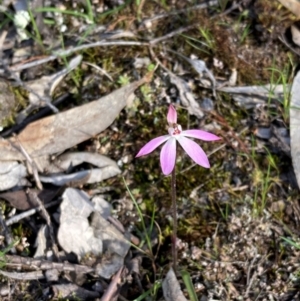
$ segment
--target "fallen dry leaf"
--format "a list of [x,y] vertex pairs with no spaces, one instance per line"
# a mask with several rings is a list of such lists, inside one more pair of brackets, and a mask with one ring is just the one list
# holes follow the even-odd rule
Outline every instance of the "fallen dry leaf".
[[126,255],[130,247],[129,240],[125,239],[124,235],[115,228],[110,222],[103,218],[100,212],[94,212],[91,218],[91,225],[93,228],[95,237],[102,240],[103,244],[103,250],[109,250],[109,252],[114,253],[124,258]]
[[47,225],[42,225],[38,231],[34,246],[36,247],[36,250],[33,257],[39,259],[43,259],[45,256],[46,251],[49,246],[50,239],[49,235],[49,231],[47,227]]
[[30,185],[30,183],[26,180],[27,172],[25,166],[15,161],[7,161],[5,162],[0,162],[0,191],[6,190],[16,186]]
[[84,191],[77,190],[72,188],[67,188],[62,197],[63,200],[60,206],[61,213],[60,218],[60,224],[57,237],[60,245],[67,253],[73,252],[75,254],[80,258],[84,257],[88,253],[97,255],[102,253],[102,240],[96,237],[95,238],[94,230],[89,224],[88,218],[94,210],[94,205],[90,202],[89,197]]
[[85,162],[85,163],[89,163],[101,168],[109,166],[117,166],[116,162],[106,156],[100,154],[87,152],[68,152],[58,157],[55,163],[55,167],[56,165],[58,169],[57,171],[68,171],[69,169],[79,165]]
[[57,186],[61,186],[67,184],[78,185],[98,183],[102,181],[115,176],[121,173],[121,171],[117,165],[112,166],[108,166],[101,168],[95,168],[87,170],[83,170],[69,174],[55,174],[47,176],[39,176],[41,182],[46,183],[50,183]]
[[300,131],[300,96],[299,92],[300,88],[300,72],[298,72],[294,79],[291,91],[290,110],[290,126],[291,148],[291,153],[294,170],[297,179],[298,187],[300,187]]
[[217,91],[220,91],[231,94],[234,100],[238,105],[247,109],[251,109],[261,104],[265,104],[272,99],[278,101],[283,100],[286,89],[290,89],[288,85],[274,85],[266,84],[268,85],[260,86],[256,85],[252,86],[242,86],[232,87],[230,86],[217,88]]
[[2,139],[0,142],[1,160],[25,160],[24,156],[19,152],[19,143],[32,158],[47,155],[58,153],[70,148],[94,136],[107,128],[115,119],[126,105],[130,96],[139,86],[148,81],[151,75],[147,74],[144,78],[118,89],[110,94],[101,98],[100,99],[55,115],[39,120],[28,125],[17,137],[13,137],[8,140]]
[[296,0],[278,0],[279,2],[294,14],[299,18],[300,16],[300,2]]
[[[37,158],[36,161],[38,164],[39,170],[43,170],[48,172],[47,176],[40,176],[41,182],[54,184],[55,185],[60,186],[64,185],[68,183],[72,183],[72,186],[77,185],[82,185],[86,183],[92,184],[93,183],[97,183],[121,173],[121,171],[118,166],[116,162],[105,156],[96,153],[82,152],[68,152],[56,158],[54,161],[50,162],[49,158],[45,160],[45,156]],[[83,163],[89,163],[100,168],[86,169],[74,172],[72,172],[73,168]],[[61,173],[63,172],[68,172],[68,174]]]
[[[0,198],[5,200],[9,202],[11,206],[19,210],[26,210],[34,208],[40,206],[32,196],[32,194],[28,194],[25,190],[16,190],[18,191],[13,191],[2,193],[0,194]],[[35,190],[33,188],[33,192],[37,193],[38,197],[42,200],[44,204],[46,204],[53,200],[53,198],[57,195],[60,190],[60,188],[56,189],[49,189],[41,191]]]
[[182,291],[181,290],[180,285],[172,268],[171,267],[167,274],[165,280],[164,278],[162,286],[163,290],[163,294],[166,300],[167,301],[187,301],[187,300],[184,296]]
[[293,42],[298,46],[300,46],[300,32],[299,27],[295,24],[294,23],[291,27],[291,31],[292,37]]
[[[109,204],[104,204],[104,202],[99,202],[97,207],[89,200],[89,196],[83,191],[71,188],[67,188],[63,195],[63,200],[60,206],[61,213],[60,218],[60,224],[58,232],[58,241],[61,247],[68,253],[72,252],[77,255],[79,259],[84,258],[86,254],[94,254],[95,256],[102,255],[101,264],[97,264],[96,273],[107,280],[122,267],[124,263],[124,259],[130,247],[130,244],[121,233],[102,216],[103,213],[107,208]],[[104,206],[98,213],[97,211],[98,206]]]
[[175,85],[177,87],[180,97],[180,99],[182,103],[187,109],[189,113],[189,114],[197,116],[198,118],[202,118],[204,115],[203,111],[201,110],[200,106],[195,99],[186,81],[185,81],[179,77],[169,72],[170,79],[171,83]]

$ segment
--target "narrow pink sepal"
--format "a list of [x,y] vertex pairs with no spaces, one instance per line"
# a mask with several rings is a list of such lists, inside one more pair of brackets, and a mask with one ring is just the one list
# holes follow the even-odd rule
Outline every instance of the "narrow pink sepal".
[[201,140],[208,141],[213,141],[220,140],[221,138],[211,133],[205,131],[194,129],[190,130],[186,130],[181,132],[181,136],[182,135],[186,137],[196,138]]
[[193,141],[183,136],[182,135],[179,139],[178,137],[178,141],[187,154],[189,155],[194,162],[203,167],[208,168],[210,167],[210,164],[206,155],[202,148],[196,143]]
[[169,124],[177,124],[177,114],[176,110],[173,105],[170,105],[169,108],[167,116],[167,120]]
[[165,143],[165,144],[162,148],[160,155],[160,160],[162,171],[165,175],[169,175],[173,170],[175,165],[176,157],[176,139],[172,137]]
[[147,143],[147,144],[143,146],[135,157],[140,157],[148,154],[155,150],[156,148],[170,138],[170,135],[165,135],[153,139]]

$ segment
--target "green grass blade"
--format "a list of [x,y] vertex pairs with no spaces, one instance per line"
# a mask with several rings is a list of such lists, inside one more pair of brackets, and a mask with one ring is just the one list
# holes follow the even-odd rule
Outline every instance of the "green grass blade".
[[90,22],[94,23],[93,7],[91,2],[89,1],[91,0],[86,0],[87,11],[88,17],[90,21]]
[[152,255],[152,251],[151,238],[149,236],[145,223],[143,214],[139,206],[126,183],[126,182],[123,176],[123,181],[126,188],[133,202],[135,207],[136,207],[138,214],[141,220],[142,227],[145,235],[145,237],[149,250],[151,253]]
[[[156,281],[153,286],[153,287],[149,289],[149,290],[145,292],[137,298],[132,301],[141,301],[145,299],[150,295],[156,295],[158,289],[161,288],[162,284],[161,281]],[[151,299],[154,300],[156,299]]]
[[300,249],[300,244],[297,243],[289,239],[284,237],[280,237],[280,238],[292,246],[298,249]]
[[183,270],[181,273],[182,278],[187,290],[189,295],[190,301],[198,301],[198,299],[195,291],[194,288],[190,275],[187,271]]
[[14,241],[4,249],[0,251],[0,269],[4,268],[6,265],[6,260],[5,256],[7,252],[8,253],[14,246],[15,245],[19,242],[19,240],[15,240],[17,241]]
[[85,19],[88,19],[89,17],[87,14],[81,13],[75,11],[69,10],[64,10],[52,7],[41,7],[43,8],[39,8],[35,9],[35,12],[39,13],[40,12],[44,13],[49,12],[65,14],[71,15],[75,17],[81,17]]

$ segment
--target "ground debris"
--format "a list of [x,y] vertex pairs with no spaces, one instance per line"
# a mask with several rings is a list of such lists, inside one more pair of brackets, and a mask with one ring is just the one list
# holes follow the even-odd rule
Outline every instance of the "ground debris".
[[[24,160],[24,156],[14,147],[18,140],[26,150],[31,157],[38,157],[44,155],[51,155],[66,150],[90,138],[104,130],[113,122],[120,112],[126,105],[129,97],[137,88],[149,79],[145,77],[140,80],[121,88],[106,96],[98,100],[70,110],[48,117],[44,118],[29,125],[15,138],[7,140],[2,139],[0,142],[0,148],[2,155],[2,160],[16,159],[20,160]],[[102,116],[102,112],[105,112],[105,117]]]
[[15,280],[27,281],[28,280],[36,280],[45,278],[45,276],[43,272],[42,271],[24,272],[11,272],[0,270],[0,274],[7,277],[8,278]]
[[93,268],[81,265],[69,263],[70,262],[54,262],[42,259],[38,259],[27,257],[23,257],[15,255],[6,255],[5,258],[7,260],[6,267],[8,268],[12,268],[20,270],[41,270],[43,271],[52,269],[56,269],[61,272],[66,271],[80,273],[91,273],[95,270]]
[[300,187],[300,159],[299,161],[300,151],[299,145],[300,137],[300,133],[299,129],[300,123],[300,113],[299,115],[300,101],[299,93],[300,85],[300,72],[298,72],[294,79],[294,80],[291,92],[290,116],[290,125],[291,147],[291,152],[294,169],[298,184],[298,187]]
[[166,275],[166,277],[163,282],[163,288],[164,296],[167,301],[187,301],[182,292],[178,281],[174,272],[172,267]]
[[51,298],[66,298],[70,300],[78,300],[78,298],[82,300],[86,300],[88,299],[100,297],[99,293],[95,291],[90,291],[78,286],[75,284],[67,283],[69,284],[60,284],[52,285],[48,291],[48,289],[43,293],[46,294]]

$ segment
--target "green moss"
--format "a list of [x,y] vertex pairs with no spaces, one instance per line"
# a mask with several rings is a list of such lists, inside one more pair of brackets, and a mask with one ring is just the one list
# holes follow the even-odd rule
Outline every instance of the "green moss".
[[10,87],[8,88],[13,92],[15,99],[15,104],[11,109],[8,115],[1,121],[1,125],[3,128],[8,127],[9,127],[15,124],[15,119],[18,112],[23,109],[28,105],[28,100],[27,102],[28,96],[28,92],[24,91],[25,90],[19,87],[14,88]]

